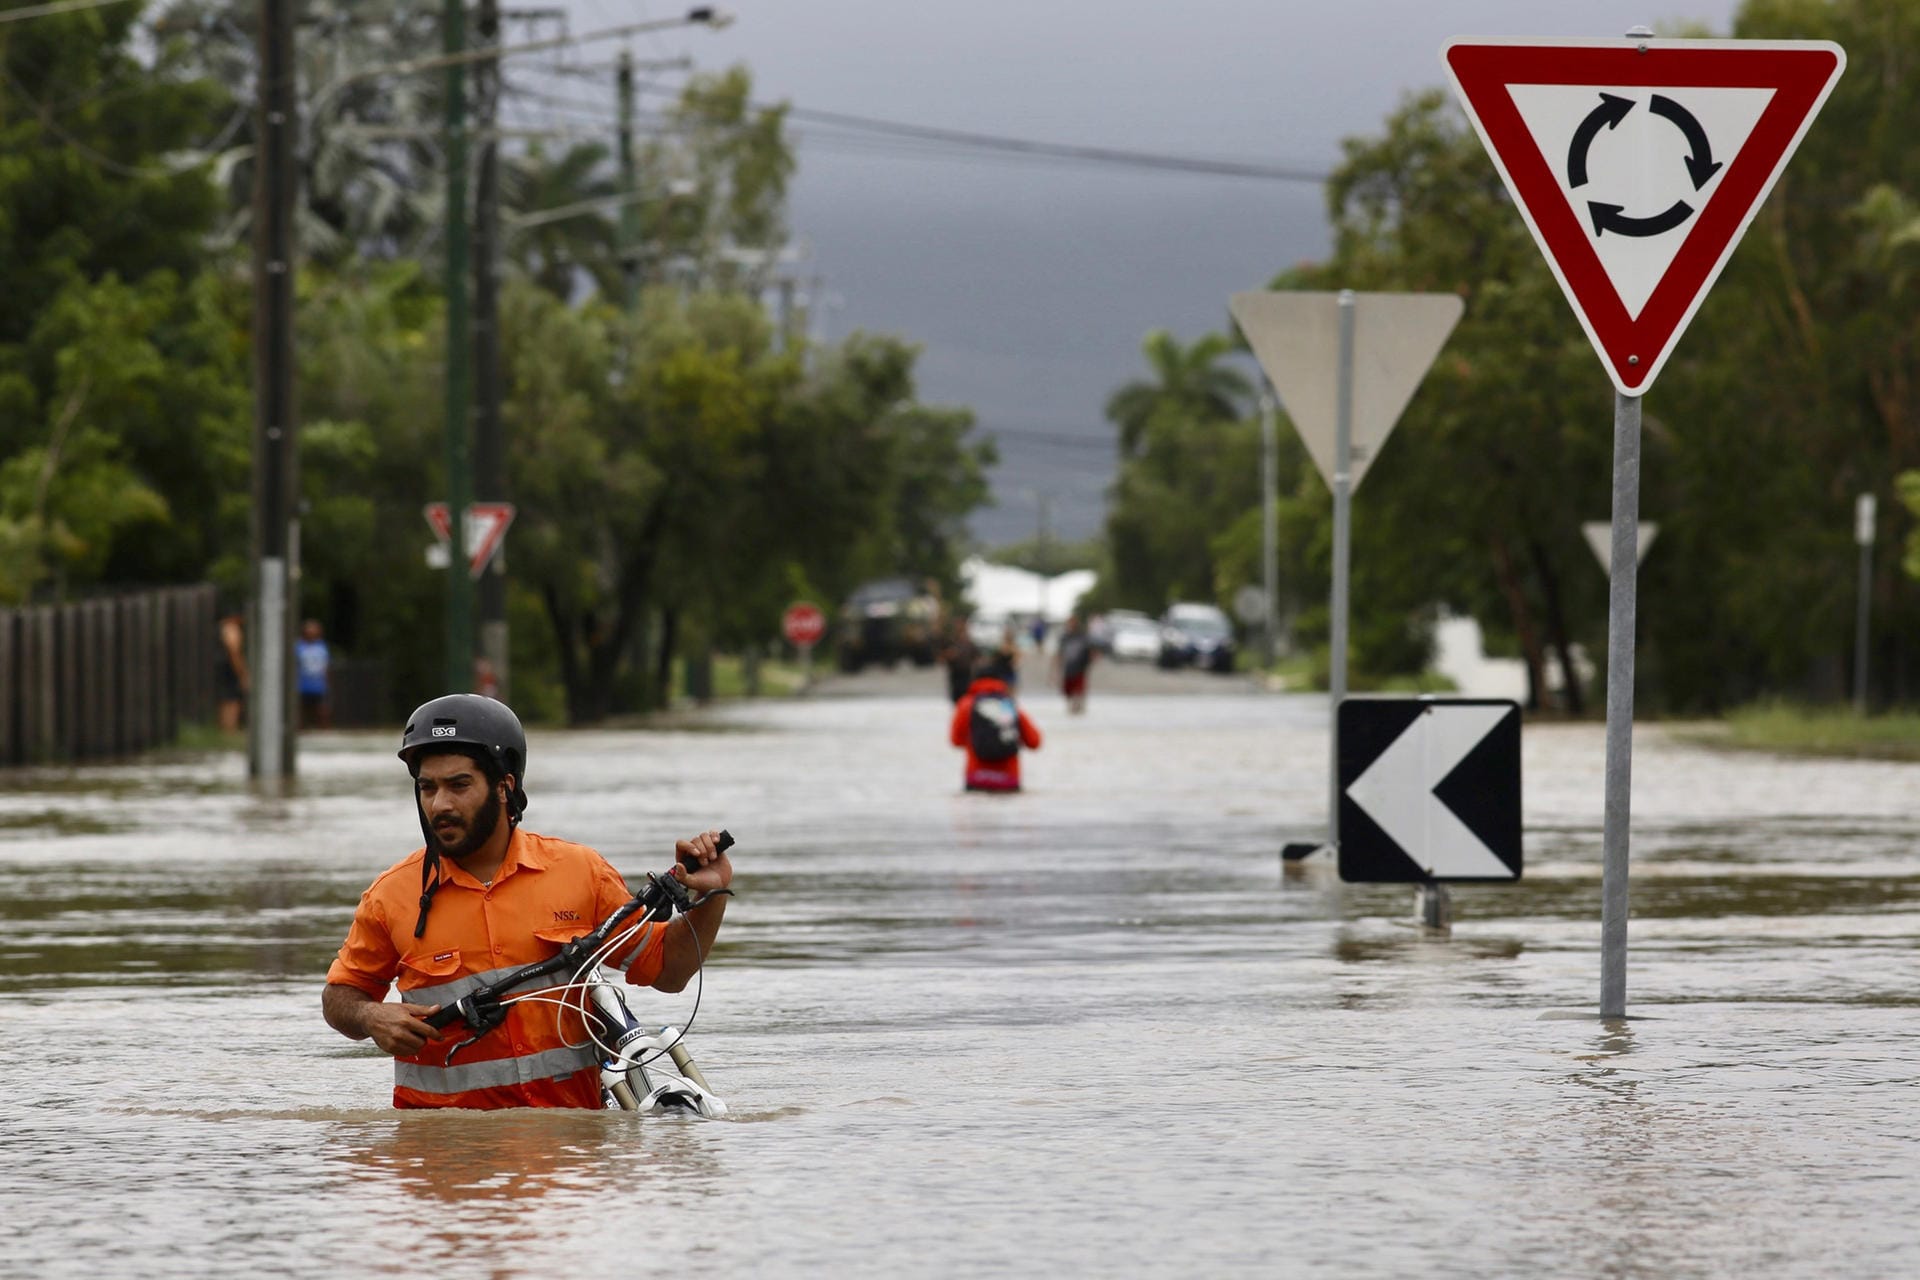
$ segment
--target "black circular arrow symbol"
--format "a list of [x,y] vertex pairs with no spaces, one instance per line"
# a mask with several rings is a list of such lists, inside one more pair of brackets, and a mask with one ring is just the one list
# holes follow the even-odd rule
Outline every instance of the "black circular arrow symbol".
[[[1682,225],[1695,211],[1685,200],[1679,200],[1659,214],[1644,217],[1626,216],[1623,206],[1590,200],[1589,209],[1596,236],[1609,232],[1638,238],[1658,235]],[[1600,103],[1577,126],[1570,144],[1567,165],[1569,186],[1577,189],[1588,182],[1587,153],[1602,128],[1613,129],[1624,120],[1634,105],[1634,100],[1600,92]],[[1700,122],[1678,102],[1655,93],[1647,106],[1650,112],[1672,122],[1681,132],[1691,149],[1686,164],[1696,193],[1702,189],[1723,164],[1712,160],[1710,142]]]

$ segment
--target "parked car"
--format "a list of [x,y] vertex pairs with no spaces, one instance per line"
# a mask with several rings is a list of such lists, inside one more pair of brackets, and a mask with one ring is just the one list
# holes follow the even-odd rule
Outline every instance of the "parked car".
[[1223,611],[1213,605],[1201,603],[1176,603],[1168,608],[1161,620],[1158,665],[1164,668],[1196,666],[1217,672],[1231,672],[1235,666],[1236,647],[1232,625]]
[[923,668],[935,662],[935,631],[939,613],[939,601],[907,578],[890,578],[862,584],[848,598],[840,610],[835,633],[836,662],[842,671],[855,672],[872,662],[892,666],[904,658]]
[[1146,614],[1128,610],[1113,610],[1106,615],[1109,632],[1107,651],[1116,661],[1156,661],[1161,649],[1160,626]]

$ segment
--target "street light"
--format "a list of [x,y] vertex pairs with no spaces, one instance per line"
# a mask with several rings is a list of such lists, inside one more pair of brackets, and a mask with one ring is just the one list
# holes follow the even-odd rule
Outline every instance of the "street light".
[[689,197],[697,192],[698,184],[689,178],[671,180],[664,192],[632,193],[595,198],[535,211],[524,215],[509,215],[505,220],[509,234],[598,212],[611,212],[624,207]]

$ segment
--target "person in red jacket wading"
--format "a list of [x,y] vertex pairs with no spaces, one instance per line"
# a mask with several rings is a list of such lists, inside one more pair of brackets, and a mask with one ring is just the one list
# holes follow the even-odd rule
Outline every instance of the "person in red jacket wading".
[[1040,748],[1041,734],[1015,702],[1007,681],[1011,673],[1000,659],[988,661],[956,705],[949,736],[953,745],[967,750],[965,786],[968,791],[1011,792],[1020,790],[1019,750]]

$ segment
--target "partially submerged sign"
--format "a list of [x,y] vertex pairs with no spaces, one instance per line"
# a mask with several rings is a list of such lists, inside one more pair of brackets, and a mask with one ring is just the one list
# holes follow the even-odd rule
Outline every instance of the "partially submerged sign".
[[1408,698],[1354,698],[1339,704],[1339,873],[1343,881],[1402,883],[1518,880],[1522,870],[1521,816],[1520,707],[1511,700]]
[[1844,51],[1832,42],[1657,40],[1455,39],[1443,47],[1442,59],[1460,101],[1620,394],[1641,396],[1652,383],[1829,93],[1845,64]]
[[[1336,471],[1336,435],[1339,407],[1340,325],[1338,292],[1258,291],[1232,295],[1228,306],[1325,480],[1332,486]],[[1428,371],[1463,312],[1463,301],[1454,294],[1355,293],[1352,346],[1353,363],[1349,482],[1355,489]]]

